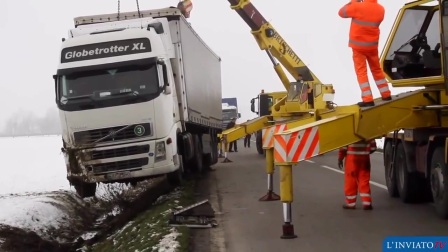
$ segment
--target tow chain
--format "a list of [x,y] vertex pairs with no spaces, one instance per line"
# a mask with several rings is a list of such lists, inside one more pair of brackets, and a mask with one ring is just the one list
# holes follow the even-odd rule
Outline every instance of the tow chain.
[[119,21],[120,19],[120,0],[118,0],[118,16],[117,17]]
[[[118,6],[117,17],[119,21],[120,19],[120,0],[118,0]],[[137,8],[138,13],[139,17],[142,17],[140,11],[139,5],[139,1],[137,0],[136,0]]]
[[139,18],[141,17],[139,6],[139,2],[140,1],[136,0],[137,7]]

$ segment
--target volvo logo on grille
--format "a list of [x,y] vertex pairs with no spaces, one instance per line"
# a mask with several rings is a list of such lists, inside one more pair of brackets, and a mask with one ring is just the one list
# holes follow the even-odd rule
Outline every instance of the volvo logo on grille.
[[134,127],[134,132],[136,136],[140,136],[144,135],[145,131],[145,130],[144,126],[140,125],[138,125]]

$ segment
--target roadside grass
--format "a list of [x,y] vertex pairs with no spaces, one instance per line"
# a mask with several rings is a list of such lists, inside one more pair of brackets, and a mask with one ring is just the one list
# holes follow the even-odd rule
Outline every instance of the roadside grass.
[[176,252],[188,252],[190,232],[188,227],[169,227],[168,222],[171,211],[175,211],[191,204],[194,203],[194,190],[195,182],[187,180],[179,187],[169,194],[159,197],[155,203],[148,209],[132,220],[122,228],[104,240],[97,243],[88,249],[84,248],[84,251],[94,252],[113,251],[131,251],[146,252],[153,251]]

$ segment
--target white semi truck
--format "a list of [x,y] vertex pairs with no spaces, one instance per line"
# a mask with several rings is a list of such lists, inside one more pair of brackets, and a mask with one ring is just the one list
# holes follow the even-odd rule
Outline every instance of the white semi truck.
[[185,170],[196,172],[202,171],[203,167],[215,164],[218,160],[217,135],[222,129],[221,92],[221,60],[201,39],[177,8],[171,8],[122,13],[119,18],[116,13],[74,18],[75,28],[69,30],[69,37],[63,40],[57,72],[54,76],[55,82],[56,103],[59,110],[62,132],[63,147],[67,168],[67,178],[82,198],[95,195],[97,183],[123,182],[132,184],[147,178],[166,174],[170,182],[178,185]]

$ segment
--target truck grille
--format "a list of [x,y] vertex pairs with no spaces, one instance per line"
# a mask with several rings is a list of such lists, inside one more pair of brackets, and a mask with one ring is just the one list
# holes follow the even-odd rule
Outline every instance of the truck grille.
[[[75,143],[79,145],[87,144],[91,144],[96,142],[107,142],[124,140],[142,137],[149,136],[151,135],[151,128],[149,122],[144,124],[138,124],[126,126],[127,125],[107,128],[98,129],[86,131],[75,132],[74,135]],[[117,133],[107,136],[115,131]]]
[[[134,159],[122,161],[113,162],[98,164],[90,165],[90,166],[95,174],[95,175],[99,175],[110,172],[125,170],[133,169],[134,170],[140,170],[142,166],[147,165],[149,161],[149,158],[140,158],[138,159]],[[137,168],[139,169],[134,169]]]
[[98,150],[90,152],[91,158],[91,160],[105,159],[110,158],[116,157],[120,157],[132,155],[136,155],[145,153],[149,153],[150,147],[149,145],[142,145],[138,146],[132,146],[114,149],[102,150]]

